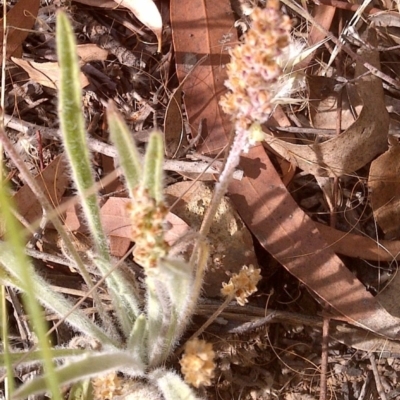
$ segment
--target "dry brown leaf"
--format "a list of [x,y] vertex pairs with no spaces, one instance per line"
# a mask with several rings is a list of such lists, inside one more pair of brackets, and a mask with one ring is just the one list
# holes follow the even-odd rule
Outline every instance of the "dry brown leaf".
[[374,216],[377,223],[381,228],[385,234],[387,239],[399,238],[400,230],[400,145],[395,138],[392,138],[390,149],[372,162],[369,174],[368,185],[371,191],[370,198]]
[[161,52],[162,38],[162,20],[160,12],[152,0],[118,0],[114,1],[108,0],[75,0],[82,4],[109,9],[116,9],[114,8],[124,7],[130,10],[141,22],[155,33],[158,41],[158,52]]
[[[36,17],[37,17],[40,4],[40,0],[19,0],[7,14],[6,17],[7,29],[6,55],[8,59],[11,55],[21,56],[22,54],[21,46],[29,33],[29,31],[34,26]],[[0,36],[3,40],[4,31],[3,33],[3,18],[0,21]],[[4,47],[0,46],[0,66]]]
[[[30,79],[44,86],[52,88],[56,90],[58,85],[59,79],[59,64],[56,62],[52,62],[38,63],[33,61],[29,61],[22,59],[11,57],[12,61],[19,66],[25,70],[29,74]],[[84,74],[81,71],[80,78],[82,87],[88,86],[89,82]]]
[[[228,142],[232,127],[229,117],[223,113],[218,103],[221,95],[226,91],[224,84],[226,77],[226,65],[229,61],[228,51],[237,41],[237,34],[234,25],[234,19],[229,0],[194,0],[187,2],[183,8],[180,0],[171,0],[171,20],[174,46],[176,54],[176,65],[178,78],[181,83],[190,71],[190,75],[183,84],[184,100],[192,132],[192,136],[196,138],[201,119],[205,119],[207,135],[199,145],[200,152],[214,155],[224,148]],[[193,67],[204,55],[208,55],[207,59],[195,68]]]
[[125,238],[132,238],[132,221],[128,213],[128,206],[130,203],[130,199],[125,198],[111,197],[106,202],[101,208],[101,217],[103,225],[105,231],[108,236],[115,236]]
[[328,335],[349,347],[371,353],[377,352],[386,354],[395,353],[400,353],[400,342],[388,339],[371,333],[366,334],[365,330],[357,328],[356,327],[330,321],[330,331]]
[[400,319],[391,316],[375,299],[346,267],[322,238],[315,224],[298,206],[282,183],[272,164],[266,155],[262,146],[257,146],[250,149],[249,153],[243,156],[240,165],[246,176],[240,181],[232,181],[229,188],[232,199],[240,215],[264,248],[274,256],[286,269],[335,310],[346,317],[351,322],[363,328],[392,339],[400,339]]
[[[162,22],[161,15],[158,9],[152,0],[117,0],[116,3],[118,6],[122,6],[130,10],[143,24],[154,32],[157,38],[158,42],[158,52],[161,52],[162,38]],[[182,9],[185,7],[181,7]]]
[[[389,123],[389,117],[385,106],[383,90],[381,80],[372,74],[362,75],[367,71],[359,61],[356,66],[357,86],[358,93],[363,102],[363,108],[357,120],[341,135],[322,143],[314,143],[307,145],[300,145],[288,143],[267,134],[266,142],[279,154],[303,170],[313,175],[334,177],[349,174],[364,166],[376,156],[387,148],[387,138]],[[377,51],[363,49],[361,55],[364,59],[377,68],[379,68],[379,55]]]
[[170,159],[178,157],[179,159],[179,150],[184,148],[180,146],[187,144],[187,139],[184,130],[183,116],[181,107],[182,101],[182,90],[180,85],[172,94],[169,100],[165,114],[164,123],[164,133],[165,155]]
[[[131,238],[131,219],[130,219],[127,211],[127,207],[130,201],[129,199],[124,198],[110,197],[101,208],[101,216],[104,229],[107,235],[124,238]],[[77,205],[67,208],[64,224],[67,229],[74,232],[79,231],[83,231],[85,230],[81,215]]]
[[180,158],[185,154],[187,146],[189,145],[183,120],[182,109],[183,86],[190,76],[191,72],[195,70],[195,68],[203,63],[207,57],[205,56],[197,62],[190,72],[186,75],[177,88],[173,92],[170,97],[167,107],[164,120],[164,135],[165,153],[168,158]]
[[93,43],[88,43],[90,44],[81,44],[77,45],[77,52],[78,56],[83,63],[87,63],[93,61],[104,61],[107,59],[108,55],[108,51],[104,49],[100,48],[100,47]]
[[165,241],[171,246],[172,246],[186,235],[189,233],[190,229],[189,225],[182,219],[173,213],[169,212],[166,217],[166,221],[167,221],[169,225],[169,229],[167,231],[165,235]]
[[400,260],[400,241],[379,240],[379,242],[369,237],[347,232],[343,232],[328,226],[315,222],[313,222],[330,248],[336,253],[351,257],[383,262],[383,261],[392,262],[395,260]]
[[73,0],[79,3],[91,6],[103,8],[112,9],[117,8],[118,4],[115,1],[111,0]]
[[[68,230],[69,231],[74,232],[83,231],[83,225],[82,225],[79,211],[77,208],[77,204],[74,203],[73,205],[69,205],[65,212],[64,219],[64,225]],[[63,197],[62,202],[62,203],[66,203],[70,201],[72,197]]]
[[[335,91],[335,87],[338,83],[335,79],[324,76],[308,76],[307,81],[309,89],[310,106],[310,119],[314,128],[329,129],[337,129],[337,103],[339,96],[339,92]],[[354,111],[359,115],[362,110],[363,105],[357,93],[354,85],[348,85],[346,88],[346,95],[342,95],[341,110],[341,129],[348,129],[355,122]]]
[[130,202],[130,199],[113,197],[107,200],[105,204],[101,208],[101,216],[104,229],[110,241],[110,253],[116,257],[123,257],[126,253],[131,245],[132,230],[131,225],[132,221],[127,212],[127,207]]
[[[105,204],[101,208],[101,217],[104,229],[109,239],[110,249],[111,256],[120,257],[125,255],[131,244],[131,221],[127,212],[127,204],[129,203],[129,199],[123,198],[117,198],[109,198]],[[86,232],[85,224],[82,220],[82,214],[76,204],[67,209],[65,216],[64,225],[66,229],[72,232]],[[65,201],[69,199],[64,199]]]
[[[128,207],[130,200],[126,198],[110,197],[101,208],[101,217],[104,230],[110,241],[110,254],[116,257],[121,257],[125,255],[131,245],[132,229],[132,221],[128,212]],[[166,240],[168,244],[172,246],[181,237],[188,232],[189,228],[185,222],[172,213],[168,213],[166,219],[171,226],[166,235]],[[65,217],[64,225],[69,231],[76,232],[84,232],[85,230],[81,213],[76,205],[68,208]]]
[[395,317],[400,318],[400,309],[399,305],[400,301],[400,275],[397,271],[393,277],[385,288],[376,296],[376,300],[392,315]]
[[[56,207],[60,204],[61,198],[69,182],[68,174],[63,156],[59,155],[39,174],[35,177],[35,181],[46,195],[49,201]],[[29,223],[33,223],[39,220],[42,216],[42,207],[30,188],[25,184],[13,197],[13,201],[16,209],[21,216]],[[0,229],[0,237],[4,234],[2,226]]]
[[400,44],[400,40],[398,28],[400,28],[400,16],[398,12],[394,11],[383,11],[379,10],[380,12],[370,15],[369,19],[371,23],[373,23],[376,28],[380,33],[381,37],[387,40],[388,45],[392,45],[390,40],[393,40],[395,44]]

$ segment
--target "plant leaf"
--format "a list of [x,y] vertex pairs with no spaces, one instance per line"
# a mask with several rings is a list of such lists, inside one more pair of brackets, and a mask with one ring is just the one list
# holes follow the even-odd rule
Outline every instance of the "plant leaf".
[[[43,356],[41,350],[29,350],[27,351],[17,352],[13,352],[9,353],[11,361],[14,365],[19,364],[23,365],[33,363],[41,363],[43,360]],[[87,353],[87,350],[75,349],[51,349],[52,359],[63,359],[71,357],[81,357],[85,353]],[[5,357],[3,353],[0,353],[0,365],[4,365],[4,361]],[[23,359],[22,363],[19,362],[22,357]]]
[[[65,13],[59,12],[57,16],[57,52],[61,70],[59,101],[59,114],[64,146],[71,166],[73,179],[82,200],[82,208],[92,236],[98,257],[95,261],[102,275],[106,277],[106,282],[109,288],[115,310],[117,314],[125,334],[129,335],[139,310],[138,301],[135,296],[130,283],[122,271],[117,269],[110,274],[112,266],[108,242],[102,226],[99,207],[96,195],[86,195],[87,191],[93,187],[95,183],[92,173],[84,120],[81,109],[81,90],[78,79],[79,71],[75,40],[72,28]],[[111,321],[107,323],[114,336],[118,335]]]
[[[45,381],[52,396],[56,400],[61,399],[58,387],[58,382],[54,374],[55,367],[51,355],[50,345],[47,336],[47,325],[42,316],[42,309],[36,298],[37,282],[34,278],[34,270],[27,257],[24,250],[24,236],[21,231],[20,226],[12,212],[11,201],[7,193],[8,189],[6,184],[3,179],[0,186],[0,208],[3,219],[5,223],[5,229],[7,242],[0,242],[0,244],[7,248],[9,253],[13,252],[13,257],[5,257],[6,250],[0,251],[0,256],[4,266],[8,267],[8,272],[13,273],[20,282],[21,288],[24,292],[23,301],[26,310],[29,315],[32,326],[37,336],[41,350],[45,374]],[[8,378],[13,379],[13,377]]]
[[187,384],[183,381],[181,377],[174,372],[163,369],[157,369],[150,374],[150,378],[154,383],[160,389],[164,396],[166,400],[201,400]]
[[[30,277],[33,281],[32,288],[34,288],[35,296],[47,309],[51,310],[61,317],[68,315],[65,320],[75,327],[79,331],[98,340],[102,344],[108,346],[115,346],[118,344],[110,338],[85,315],[78,310],[71,311],[73,308],[73,304],[60,294],[54,291],[50,284],[40,277],[33,268],[33,266],[29,264]],[[3,283],[17,288],[22,291],[26,291],[26,283],[23,283],[20,272],[20,266],[15,249],[9,243],[0,241],[0,269],[3,273],[0,279]],[[40,312],[41,319],[43,319]]]
[[164,152],[162,136],[161,132],[157,131],[153,131],[150,136],[148,146],[146,152],[144,166],[143,187],[149,190],[150,197],[154,198],[158,204],[163,198],[163,166]]
[[[94,244],[99,255],[106,260],[110,261],[107,240],[102,228],[99,208],[96,195],[86,195],[87,191],[93,187],[95,183],[92,172],[84,119],[82,113],[81,88],[79,82],[79,70],[75,39],[71,26],[66,15],[60,12],[57,16],[57,53],[60,66],[59,114],[64,146],[67,154],[72,172],[73,181],[81,197],[84,214],[94,241]],[[105,274],[109,271],[100,271]]]
[[[144,366],[133,356],[126,352],[103,352],[102,353],[88,356],[80,360],[66,365],[56,370],[55,373],[61,386],[83,380],[90,377],[94,377],[107,372],[116,370],[125,371],[134,377],[140,377],[144,375]],[[39,376],[23,384],[14,394],[13,399],[24,399],[34,394],[43,393],[46,391],[46,384],[43,376]]]
[[133,189],[136,188],[143,175],[143,170],[141,157],[133,140],[132,135],[123,119],[112,102],[110,100],[107,110],[107,115],[110,133],[110,138],[117,150],[119,162],[121,167],[122,168],[130,198],[134,197]]
[[[357,90],[363,103],[363,108],[358,118],[346,131],[332,139],[321,143],[315,143],[300,145],[286,142],[271,135],[266,135],[265,141],[279,154],[284,158],[291,161],[293,165],[312,175],[335,177],[352,173],[364,166],[379,154],[387,150],[387,137],[389,126],[389,115],[386,109],[384,94],[381,79],[371,74],[365,74],[367,70],[359,60],[356,65]],[[379,70],[379,52],[363,49],[360,55],[372,65]]]

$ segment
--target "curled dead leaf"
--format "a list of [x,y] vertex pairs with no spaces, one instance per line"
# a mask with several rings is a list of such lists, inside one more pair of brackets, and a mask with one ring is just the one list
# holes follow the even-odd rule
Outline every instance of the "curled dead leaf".
[[115,2],[118,6],[122,6],[130,10],[143,24],[154,32],[157,38],[158,42],[158,52],[161,52],[162,38],[162,20],[161,15],[155,3],[151,0],[119,0]]
[[368,185],[371,191],[370,198],[374,216],[377,223],[385,233],[387,239],[399,238],[400,230],[400,145],[394,137],[390,149],[375,160],[371,164],[368,181]]
[[[301,145],[286,142],[270,135],[266,135],[266,142],[280,155],[304,171],[313,175],[335,177],[351,173],[364,166],[379,154],[387,149],[387,137],[389,125],[389,116],[385,106],[383,87],[380,79],[371,74],[365,74],[367,70],[360,61],[356,65],[357,89],[359,96],[363,102],[363,107],[358,118],[346,131],[332,139],[322,143],[313,143]],[[361,54],[365,60],[379,69],[379,55],[377,51],[363,49]]]
[[[48,62],[40,63],[23,59],[12,57],[12,61],[19,66],[25,70],[28,74],[31,80],[40,84],[44,86],[52,88],[57,90],[59,79],[59,64],[56,62]],[[81,72],[80,77],[82,87],[89,85],[89,82],[85,75]]]
[[100,47],[93,43],[90,43],[86,44],[81,44],[77,45],[77,52],[78,56],[83,63],[87,63],[93,61],[104,61],[107,59],[108,55],[108,51],[104,49],[100,48]]

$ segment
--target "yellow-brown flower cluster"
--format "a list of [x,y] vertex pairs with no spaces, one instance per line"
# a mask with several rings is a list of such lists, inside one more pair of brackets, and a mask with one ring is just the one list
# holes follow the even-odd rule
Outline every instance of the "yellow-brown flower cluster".
[[220,103],[226,113],[232,115],[235,121],[237,131],[248,130],[253,122],[262,123],[268,119],[273,107],[274,85],[281,74],[281,69],[276,61],[289,44],[291,23],[289,17],[282,14],[279,10],[279,0],[270,0],[265,9],[255,8],[251,14],[252,26],[246,34],[244,43],[234,48],[231,52],[231,62],[228,66],[228,80],[224,83],[231,92],[227,94],[222,98]]
[[228,284],[224,282],[222,285],[223,287],[221,290],[222,295],[235,297],[238,304],[244,306],[248,302],[247,298],[257,290],[257,283],[261,280],[260,269],[255,269],[253,265],[248,266],[250,267],[244,266],[239,274],[233,274]]
[[155,267],[158,259],[167,255],[168,251],[168,245],[164,239],[164,228],[163,223],[168,211],[165,205],[161,203],[157,204],[154,199],[150,197],[148,191],[142,187],[138,187],[132,200],[128,208],[128,212],[132,222],[132,241],[135,242],[134,256],[136,262],[145,268],[150,267]]
[[93,393],[93,398],[96,400],[110,400],[117,396],[121,394],[122,382],[115,372],[111,372],[111,373],[97,377],[92,379]]
[[186,382],[197,388],[201,386],[206,386],[211,384],[211,380],[213,376],[215,368],[215,363],[214,361],[215,353],[212,348],[212,344],[196,338],[185,343],[185,352],[180,362],[183,375]]

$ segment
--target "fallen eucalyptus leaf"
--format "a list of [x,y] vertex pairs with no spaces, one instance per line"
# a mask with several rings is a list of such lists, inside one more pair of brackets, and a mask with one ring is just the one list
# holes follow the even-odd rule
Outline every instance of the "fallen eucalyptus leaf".
[[371,163],[368,181],[368,185],[371,191],[370,199],[373,210],[374,217],[377,223],[386,235],[386,239],[392,239],[397,238],[400,233],[400,183],[399,179],[400,167],[400,145],[394,137],[391,141],[391,148]]
[[[381,80],[372,74],[365,74],[367,71],[361,62],[357,62],[355,75],[358,79],[356,84],[358,93],[363,102],[363,108],[357,120],[345,131],[341,135],[322,143],[313,143],[302,145],[288,143],[270,135],[266,135],[266,142],[280,155],[304,171],[314,175],[335,177],[351,173],[362,167],[387,148],[387,137],[389,125],[389,117],[385,106],[383,90]],[[362,49],[360,53],[364,60],[379,69],[379,56],[377,51]]]

